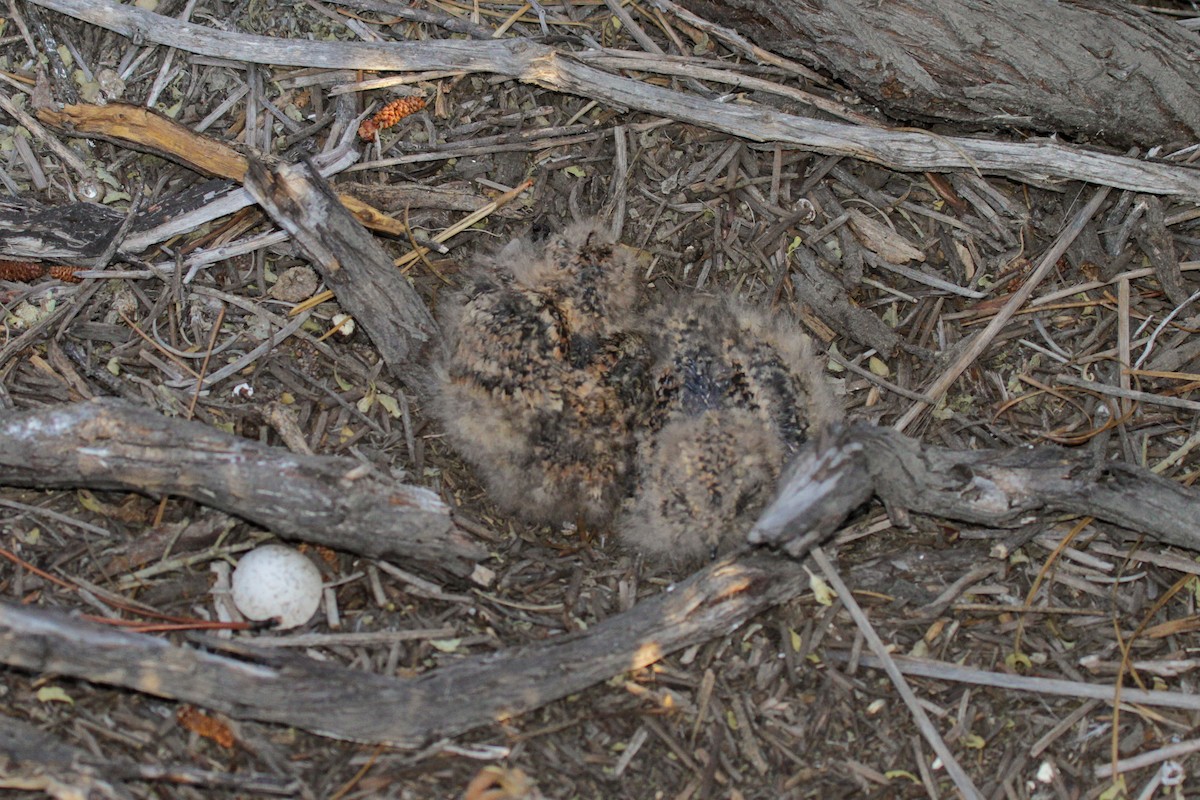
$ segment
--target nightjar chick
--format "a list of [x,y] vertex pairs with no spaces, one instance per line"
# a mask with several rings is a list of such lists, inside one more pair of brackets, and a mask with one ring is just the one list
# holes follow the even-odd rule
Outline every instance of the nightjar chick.
[[619,528],[626,542],[649,557],[678,564],[694,563],[737,548],[774,491],[777,477],[787,458],[816,430],[840,418],[841,412],[808,340],[793,321],[769,316],[734,300],[698,299],[662,310],[654,334],[655,363],[651,374],[654,400],[639,438],[637,489],[625,509]]
[[517,240],[471,274],[464,288],[444,305],[441,320],[446,340],[446,358],[436,371],[434,413],[441,418],[448,442],[475,468],[493,499],[507,511],[533,522],[582,521],[594,527],[606,526],[622,499],[631,492],[635,420],[647,407],[649,354],[640,336],[625,331],[639,298],[635,260],[596,225],[585,222],[539,244]]

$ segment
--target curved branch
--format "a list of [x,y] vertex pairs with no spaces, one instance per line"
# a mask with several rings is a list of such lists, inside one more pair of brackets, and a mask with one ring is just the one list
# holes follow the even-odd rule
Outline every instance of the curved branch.
[[577,634],[560,635],[532,645],[471,657],[410,679],[397,679],[242,643],[204,639],[217,653],[175,646],[157,637],[116,631],[47,610],[0,603],[0,663],[29,670],[72,676],[199,704],[238,717],[283,723],[332,737],[414,748],[538,708],[628,670],[644,667],[681,648],[726,634],[760,611],[807,590],[807,575],[799,564],[780,558],[761,557],[716,563],[679,584]]
[[787,473],[776,498],[760,517],[749,536],[751,542],[775,545],[799,553],[837,528],[860,502],[875,493],[895,516],[909,511],[996,527],[1017,526],[1031,513],[1044,511],[1092,516],[1144,534],[1157,541],[1200,551],[1200,491],[1159,476],[1143,468],[1118,462],[1096,462],[1089,451],[1050,447],[971,451],[956,451],[927,445],[885,427],[859,425],[811,441]]

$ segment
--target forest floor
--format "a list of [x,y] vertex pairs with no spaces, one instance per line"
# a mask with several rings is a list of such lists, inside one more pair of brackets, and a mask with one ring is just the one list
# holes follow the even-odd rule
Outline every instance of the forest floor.
[[[366,109],[417,93],[429,104],[358,148],[359,161],[330,182],[430,237],[528,179],[530,188],[406,272],[432,309],[474,260],[518,236],[545,236],[582,217],[610,219],[643,259],[645,292],[732,294],[791,318],[821,345],[830,378],[852,419],[896,426],[925,442],[961,450],[1055,443],[1154,468],[1182,483],[1196,479],[1196,306],[1173,312],[1144,247],[1165,236],[1187,272],[1200,249],[1194,205],[1114,191],[1024,306],[931,408],[918,406],[969,337],[987,325],[1024,282],[1052,241],[1100,188],[1074,181],[1042,186],[975,172],[900,172],[849,158],[759,142],[483,73],[388,74],[238,63],[139,42],[48,10],[37,20],[8,19],[0,44],[6,95],[28,110],[39,74],[56,100],[109,98],[154,107],[192,129],[294,160],[323,151]],[[365,332],[334,332],[337,301],[324,301],[294,334],[275,336],[299,298],[273,291],[284,272],[307,262],[291,245],[257,240],[273,223],[255,206],[111,262],[125,277],[1,282],[0,406],[20,411],[120,393],[162,413],[190,417],[259,442],[282,443],[265,410],[275,400],[290,408],[313,452],[351,456],[437,492],[487,545],[493,580],[484,587],[418,561],[392,572],[349,552],[320,553],[342,632],[442,631],[434,638],[299,645],[298,652],[361,670],[401,676],[589,627],[684,577],[635,558],[611,532],[527,525],[501,515],[425,413],[421,397],[389,376]],[[189,711],[172,701],[91,682],[4,668],[0,675],[4,712],[100,759],[270,778],[281,793],[318,798],[850,798],[949,797],[956,791],[889,679],[865,657],[864,638],[841,602],[816,591],[770,609],[732,632],[528,713],[416,751],[340,741],[273,724]],[[1098,797],[1112,784],[1098,769],[1187,738],[1197,719],[1187,706],[1113,705],[1123,658],[1136,664],[1124,685],[1194,696],[1197,558],[1090,519],[1040,516],[1011,531],[915,516],[901,528],[875,503],[862,509],[825,549],[892,653],[975,669],[994,685],[913,675],[908,678],[939,733],[985,798]],[[87,586],[116,590],[122,576],[159,561],[174,565],[121,592],[169,616],[214,619],[213,570],[266,532],[191,501],[116,492],[0,488],[0,547],[20,561],[0,560],[0,595],[14,602],[122,617]],[[202,183],[203,175],[119,142],[27,131],[9,118],[0,127],[0,177],[11,196],[51,206],[88,196],[124,213],[136,196],[150,204]],[[437,17],[512,36],[543,37],[536,13],[518,4],[427,3],[428,23],[331,3],[204,0],[188,4],[192,23],[243,33],[337,41],[448,38]],[[548,42],[569,51],[596,45],[645,52],[644,38],[677,60],[811,92],[867,118],[877,113],[833,85],[815,86],[782,66],[763,66],[700,28],[635,1],[632,29],[601,2],[547,7]],[[203,798],[265,795],[266,790],[109,775],[92,783],[89,796]],[[694,95],[821,117],[796,96],[640,71],[628,74]],[[66,770],[54,781],[21,783],[0,765],[13,797],[62,796],[88,780]],[[229,364],[269,340],[268,350],[197,394],[185,375]],[[837,288],[835,301],[805,295],[796,276],[815,267]],[[1011,675],[1061,679],[1054,693],[1001,684]],[[1158,762],[1125,773],[1132,796],[1158,777]],[[66,147],[100,180],[90,188],[58,150]],[[379,237],[394,258],[409,252],[412,240]],[[495,795],[467,787],[487,769]],[[1062,687],[1105,686],[1103,700]],[[178,17],[184,4],[163,0],[156,12]],[[243,241],[233,256],[195,257]],[[335,632],[320,615],[305,632]],[[1181,791],[1200,793],[1200,778],[1187,776]],[[196,719],[233,734],[223,742]],[[1002,129],[980,137],[1022,138]]]

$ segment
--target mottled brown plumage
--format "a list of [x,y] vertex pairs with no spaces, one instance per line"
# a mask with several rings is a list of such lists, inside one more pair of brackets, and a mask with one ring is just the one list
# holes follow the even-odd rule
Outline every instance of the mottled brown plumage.
[[595,223],[585,222],[570,226],[564,233],[551,237],[535,249],[522,239],[509,246],[501,255],[506,256],[517,284],[542,293],[553,301],[562,314],[567,329],[573,337],[604,336],[627,330],[631,324],[631,314],[641,297],[635,262],[628,249],[613,242],[609,234]]
[[650,557],[682,565],[736,547],[772,494],[783,463],[813,431],[841,416],[807,338],[791,323],[730,300],[677,297],[639,319],[639,287],[634,260],[594,225],[577,225],[541,244],[517,240],[474,273],[442,310],[448,354],[440,369],[434,411],[442,419],[448,440],[477,470],[494,500],[508,511],[533,521],[554,522],[579,519],[604,527],[620,507],[619,530],[628,544]]
[[775,481],[785,460],[814,430],[839,418],[841,413],[807,339],[792,322],[764,314],[732,300],[696,299],[664,310],[654,329],[656,359],[652,374],[654,401],[640,436],[638,486],[619,525],[629,545],[649,556],[678,563],[693,562],[737,547],[774,490]]
[[625,330],[638,296],[634,261],[593,224],[576,225],[539,246],[522,240],[509,245],[491,262],[471,275],[467,286],[446,304],[442,319],[449,354],[438,372],[435,412],[443,422],[448,440],[477,470],[492,497],[507,510],[532,521],[551,522],[580,519],[592,525],[606,525],[623,497],[632,490],[633,424],[649,400],[645,373],[650,359],[640,336]]

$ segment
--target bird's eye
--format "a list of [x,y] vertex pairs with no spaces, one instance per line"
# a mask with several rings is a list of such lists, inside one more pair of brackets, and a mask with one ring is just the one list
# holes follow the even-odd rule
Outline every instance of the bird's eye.
[[711,547],[709,555],[710,561],[715,561],[718,557],[718,549],[716,545]]

